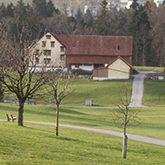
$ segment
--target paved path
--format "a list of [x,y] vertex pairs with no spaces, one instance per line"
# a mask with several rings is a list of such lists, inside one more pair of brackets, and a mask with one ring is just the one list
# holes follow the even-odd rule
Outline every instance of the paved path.
[[[94,132],[100,133],[107,134],[120,137],[123,137],[123,133],[121,132],[107,130],[94,128],[79,126],[70,125],[64,124],[59,124],[59,126],[64,127],[72,128],[76,129],[80,129]],[[165,140],[158,139],[154,138],[150,138],[150,137],[143,136],[132,134],[127,134],[129,139],[145,142],[159,145],[165,146]],[[45,122],[29,121],[25,121],[23,122],[38,124],[49,125],[51,125],[55,126],[55,123]],[[1,119],[0,120],[1,121],[5,121],[7,120]]]
[[[64,124],[59,124],[59,126],[64,127],[72,128],[76,129],[80,129],[89,131],[96,132],[100,133],[107,134],[120,137],[123,137],[123,133],[121,132],[107,130],[94,128],[79,126],[70,125]],[[132,134],[127,134],[128,138],[134,140],[141,141],[154,144],[165,146],[165,140],[158,139],[154,138],[150,138],[150,137],[143,136]],[[55,126],[55,123],[42,122],[28,121],[23,121],[26,122],[38,124],[53,125]]]
[[148,72],[139,72],[139,74],[135,75],[134,76],[133,84],[132,89],[132,93],[130,107],[143,107],[142,103],[143,91],[144,82],[145,74]]

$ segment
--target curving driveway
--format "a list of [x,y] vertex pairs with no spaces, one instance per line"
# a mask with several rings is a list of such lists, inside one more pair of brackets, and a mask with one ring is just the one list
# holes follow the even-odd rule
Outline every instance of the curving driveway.
[[139,74],[133,76],[134,78],[132,88],[132,93],[130,107],[143,107],[142,101],[143,93],[143,87],[145,75],[147,72],[141,72],[143,71],[139,72]]

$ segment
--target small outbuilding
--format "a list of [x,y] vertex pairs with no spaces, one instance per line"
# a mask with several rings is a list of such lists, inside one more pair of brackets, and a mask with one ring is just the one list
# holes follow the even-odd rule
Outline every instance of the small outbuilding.
[[132,66],[120,56],[119,56],[109,63],[106,67],[102,68],[95,68],[93,71],[93,80],[104,80],[121,79],[129,79],[130,77]]

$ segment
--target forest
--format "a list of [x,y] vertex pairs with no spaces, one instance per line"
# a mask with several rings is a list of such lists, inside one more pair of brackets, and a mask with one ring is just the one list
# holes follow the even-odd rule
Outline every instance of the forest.
[[10,26],[11,32],[10,36],[12,37],[12,33],[17,35],[16,25],[20,27],[25,26],[29,27],[33,33],[33,39],[35,40],[39,33],[42,36],[46,30],[49,30],[56,34],[64,34],[87,35],[100,35],[123,36],[133,36],[133,48],[132,65],[141,66],[165,66],[165,6],[164,4],[157,7],[153,1],[148,1],[143,5],[139,5],[136,0],[134,0],[132,4],[129,9],[125,9],[117,11],[115,8],[111,10],[107,10],[107,0],[102,0],[100,3],[100,11],[97,16],[93,16],[90,10],[87,10],[86,14],[84,14],[81,8],[77,9],[75,16],[68,17],[65,11],[61,11],[52,0],[34,0],[29,4],[25,4],[23,0],[19,0],[15,5],[11,2],[7,4],[2,3],[0,6],[0,27],[4,29]]

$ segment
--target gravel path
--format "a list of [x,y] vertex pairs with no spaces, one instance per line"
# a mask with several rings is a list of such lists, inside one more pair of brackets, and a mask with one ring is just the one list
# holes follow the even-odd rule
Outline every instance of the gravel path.
[[[70,125],[64,124],[59,124],[59,126],[64,127],[72,128],[76,129],[80,129],[94,132],[100,133],[107,134],[120,137],[123,137],[123,133],[121,132],[107,130],[94,128],[79,126]],[[163,140],[155,138],[148,137],[139,135],[131,134],[127,134],[128,138],[134,140],[150,143],[159,145],[164,146],[165,146],[165,140]],[[45,122],[29,121],[25,121],[23,122],[29,123],[40,124],[47,125],[51,125],[55,126],[55,123]],[[2,119],[0,119],[0,121],[5,121],[6,123],[6,120]]]
[[[63,124],[59,124],[59,126],[64,127],[72,128],[76,129],[80,129],[89,131],[96,132],[100,133],[107,134],[120,137],[123,137],[123,133],[121,132],[107,130],[94,128],[79,126],[69,125]],[[150,143],[160,145],[165,146],[165,140],[158,139],[154,138],[150,138],[150,137],[143,136],[132,134],[127,134],[128,138],[134,140]],[[23,121],[26,122],[38,124],[53,125],[55,126],[55,123],[42,122],[28,121]]]

